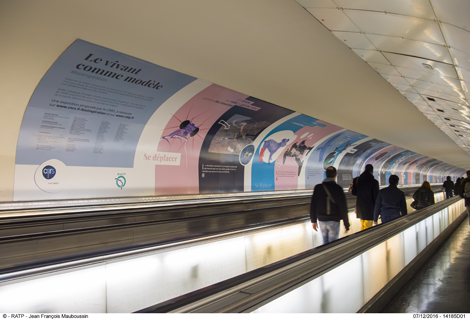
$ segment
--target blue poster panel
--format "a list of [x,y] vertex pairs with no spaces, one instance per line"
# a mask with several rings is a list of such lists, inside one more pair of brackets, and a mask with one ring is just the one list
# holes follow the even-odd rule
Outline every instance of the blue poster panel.
[[132,167],[137,143],[141,133],[148,120],[164,101],[194,80],[194,78],[127,55],[77,39],[57,60],[42,78],[30,100],[25,113],[20,131],[17,147],[16,164],[40,164],[52,158],[58,159],[68,166],[119,167]]

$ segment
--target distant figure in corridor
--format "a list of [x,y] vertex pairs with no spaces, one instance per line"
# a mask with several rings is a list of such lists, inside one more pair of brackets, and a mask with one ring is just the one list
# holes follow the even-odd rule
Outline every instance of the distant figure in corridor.
[[459,196],[463,197],[462,192],[463,192],[462,188],[463,178],[457,178],[457,179],[454,186],[454,194],[455,196]]
[[451,177],[449,176],[447,176],[447,179],[443,184],[444,189],[445,187],[446,199],[453,197],[454,183],[451,179]]
[[465,205],[468,215],[469,223],[470,225],[470,170],[469,170],[465,173],[467,174],[467,178],[465,178],[462,184],[462,197],[464,197],[465,201]]
[[430,184],[428,181],[425,181],[418,190],[417,189],[413,195],[413,198],[416,202],[417,205],[416,210],[421,209],[434,204],[435,203],[434,194],[434,193]]
[[363,173],[358,177],[353,180],[352,192],[351,193],[355,196],[357,196],[356,205],[356,214],[357,218],[361,219],[361,230],[369,228],[373,226],[374,212],[375,205],[379,190],[379,185],[378,181],[374,178],[373,173],[373,167],[371,164],[367,164]]
[[326,244],[339,238],[340,224],[340,220],[342,219],[347,233],[350,226],[348,216],[348,211],[345,194],[341,186],[336,183],[337,170],[332,166],[331,166],[326,169],[326,178],[322,183],[315,186],[311,202],[310,215],[313,229],[318,232],[318,225],[320,228],[323,239],[323,244]]
[[402,216],[407,215],[407,209],[405,197],[403,191],[399,190],[397,186],[398,186],[399,178],[397,175],[391,175],[389,179],[389,187],[380,190],[377,199],[374,211],[374,225],[377,225],[377,220],[380,215],[382,223],[386,223]]

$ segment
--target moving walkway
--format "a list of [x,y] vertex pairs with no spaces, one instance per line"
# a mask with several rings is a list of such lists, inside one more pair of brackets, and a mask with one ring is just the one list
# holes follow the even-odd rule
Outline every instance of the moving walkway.
[[[89,302],[81,299],[79,308],[75,308],[75,312],[132,312],[149,306],[229,279],[271,264],[321,245],[321,236],[317,233],[312,232],[308,216],[308,207],[311,194],[307,193],[278,201],[266,198],[259,201],[266,211],[280,203],[296,202],[300,207],[299,200],[303,195],[305,202],[303,217],[293,214],[292,218],[286,218],[285,213],[280,213],[278,217],[250,223],[240,224],[240,219],[235,219],[239,224],[228,231],[193,232],[194,236],[173,237],[153,245],[142,244],[138,249],[123,245],[124,249],[111,249],[102,254],[96,253],[99,249],[85,256],[67,255],[62,252],[66,257],[55,259],[44,259],[28,264],[15,265],[10,268],[4,268],[0,276],[0,299],[5,301],[15,297],[21,297],[23,306],[27,304],[24,292],[36,292],[33,299],[42,304],[50,304],[54,312],[69,311],[75,306],[70,304],[70,300],[74,300],[74,293],[89,297]],[[48,236],[59,239],[65,233],[59,232],[52,233],[24,235],[25,239],[32,237],[47,244]],[[100,231],[100,227],[83,230],[78,228],[71,233],[77,232],[79,239],[84,233],[109,234]],[[49,297],[41,291],[41,287],[52,287],[58,285],[51,291],[62,291],[64,293]],[[225,228],[233,218],[222,218],[236,213],[220,211],[218,219],[224,221]],[[249,209],[256,209],[252,199],[244,198],[248,203],[237,203]],[[303,210],[285,205],[278,208],[281,212]],[[22,239],[5,236],[4,240],[20,243]],[[64,247],[83,244],[72,240],[65,243]],[[123,227],[141,227],[139,223],[122,224]],[[203,206],[193,205],[196,210],[208,212]],[[0,308],[4,311],[15,311],[15,308],[4,308],[0,302]],[[34,241],[25,240],[26,245],[37,245]],[[33,304],[29,312],[40,312]],[[89,212],[76,212],[75,216],[81,218],[80,214]],[[352,228],[358,231],[360,227],[353,224]],[[220,204],[221,200],[216,200],[214,206]],[[66,287],[75,286],[73,292]],[[227,200],[234,206],[232,197]],[[173,220],[163,220],[167,225]],[[154,209],[148,207],[147,214]],[[174,234],[169,229],[166,234]],[[42,303],[38,295],[44,298]],[[16,290],[20,295],[14,295]],[[217,228],[212,225],[212,230]]]

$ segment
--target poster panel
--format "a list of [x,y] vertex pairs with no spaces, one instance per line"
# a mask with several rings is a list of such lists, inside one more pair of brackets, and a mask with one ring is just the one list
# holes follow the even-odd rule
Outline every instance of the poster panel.
[[116,191],[138,187],[138,183],[127,180],[126,172],[133,167],[136,148],[141,134],[150,117],[168,98],[197,79],[109,49],[77,39],[55,62],[40,81],[29,102],[24,115],[17,144],[14,199],[32,199],[36,197],[43,199],[45,194],[63,193],[50,198],[90,197],[90,184],[95,180],[99,181],[96,188],[104,192],[100,194],[92,191],[95,196],[116,196],[123,195]]
[[417,168],[419,164],[420,163],[427,160],[429,158],[424,156],[420,155],[419,156],[408,164],[409,165],[405,167],[405,169],[407,176],[407,180],[408,180],[410,184],[420,184],[420,179],[418,171],[417,173]]
[[224,192],[241,192],[245,190],[246,167],[251,170],[255,152],[258,145],[260,135],[268,126],[295,112],[252,97],[238,96],[238,102],[218,118],[209,131],[204,141],[201,152],[199,171],[199,189],[201,193]]
[[343,177],[348,175],[353,178],[358,177],[365,169],[365,162],[371,155],[376,153],[380,150],[386,147],[390,146],[390,144],[383,142],[379,140],[368,137],[356,143],[355,152],[352,152],[345,154],[340,164],[337,172],[343,176],[342,186],[346,188],[353,181]]
[[397,162],[396,167],[394,167],[394,172],[393,174],[400,176],[400,182],[404,185],[412,185],[413,183],[412,179],[409,177],[411,176],[406,169],[409,165],[411,163],[422,156],[413,152],[410,152],[410,154],[404,156],[398,161]]
[[386,159],[380,168],[382,172],[381,177],[383,183],[388,183],[389,178],[393,174],[397,175],[399,178],[399,185],[401,185],[405,184],[403,177],[394,173],[394,169],[395,165],[399,162],[401,158],[407,155],[409,151],[401,149],[400,151],[391,156]]
[[[348,130],[342,130],[334,134],[333,134],[319,144],[319,145],[313,152],[308,161],[316,162],[316,168],[313,174],[309,174],[308,182],[305,186],[313,188],[315,184],[321,183],[325,177],[325,169],[330,166],[333,166],[337,168],[338,172],[337,183],[347,188],[352,179],[351,169],[345,168],[343,169],[339,164],[347,153],[352,154],[356,152],[356,143],[368,137],[365,135]],[[342,173],[340,174],[340,169]]]
[[255,154],[255,158],[252,163],[252,179],[251,183],[253,191],[262,190],[271,190],[298,189],[299,184],[303,187],[306,176],[306,169],[310,170],[315,169],[315,165],[305,165],[309,160],[310,156],[318,143],[326,136],[341,129],[340,127],[336,126],[302,114],[294,114],[293,116],[284,120],[269,128],[268,132],[260,142]]
[[132,167],[136,145],[143,128],[152,114],[158,109],[160,105],[179,90],[195,80],[195,78],[77,39],[54,63],[39,83],[30,100],[24,116],[17,145],[16,164],[40,164],[52,158],[59,159],[67,166],[121,167]]

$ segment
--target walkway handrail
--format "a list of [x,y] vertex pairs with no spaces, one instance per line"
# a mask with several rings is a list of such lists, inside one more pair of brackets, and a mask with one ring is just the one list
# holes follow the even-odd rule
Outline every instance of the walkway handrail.
[[[187,195],[157,196],[109,198],[58,200],[30,201],[0,202],[0,219],[3,218],[46,215],[75,214],[99,211],[104,214],[106,211],[125,210],[130,210],[152,208],[161,208],[166,209],[176,207],[191,205],[197,205],[228,204],[241,201],[266,200],[308,197],[312,195],[312,190],[288,190],[284,191],[271,191],[249,192]],[[405,193],[409,193],[419,188],[419,185],[400,187]]]

